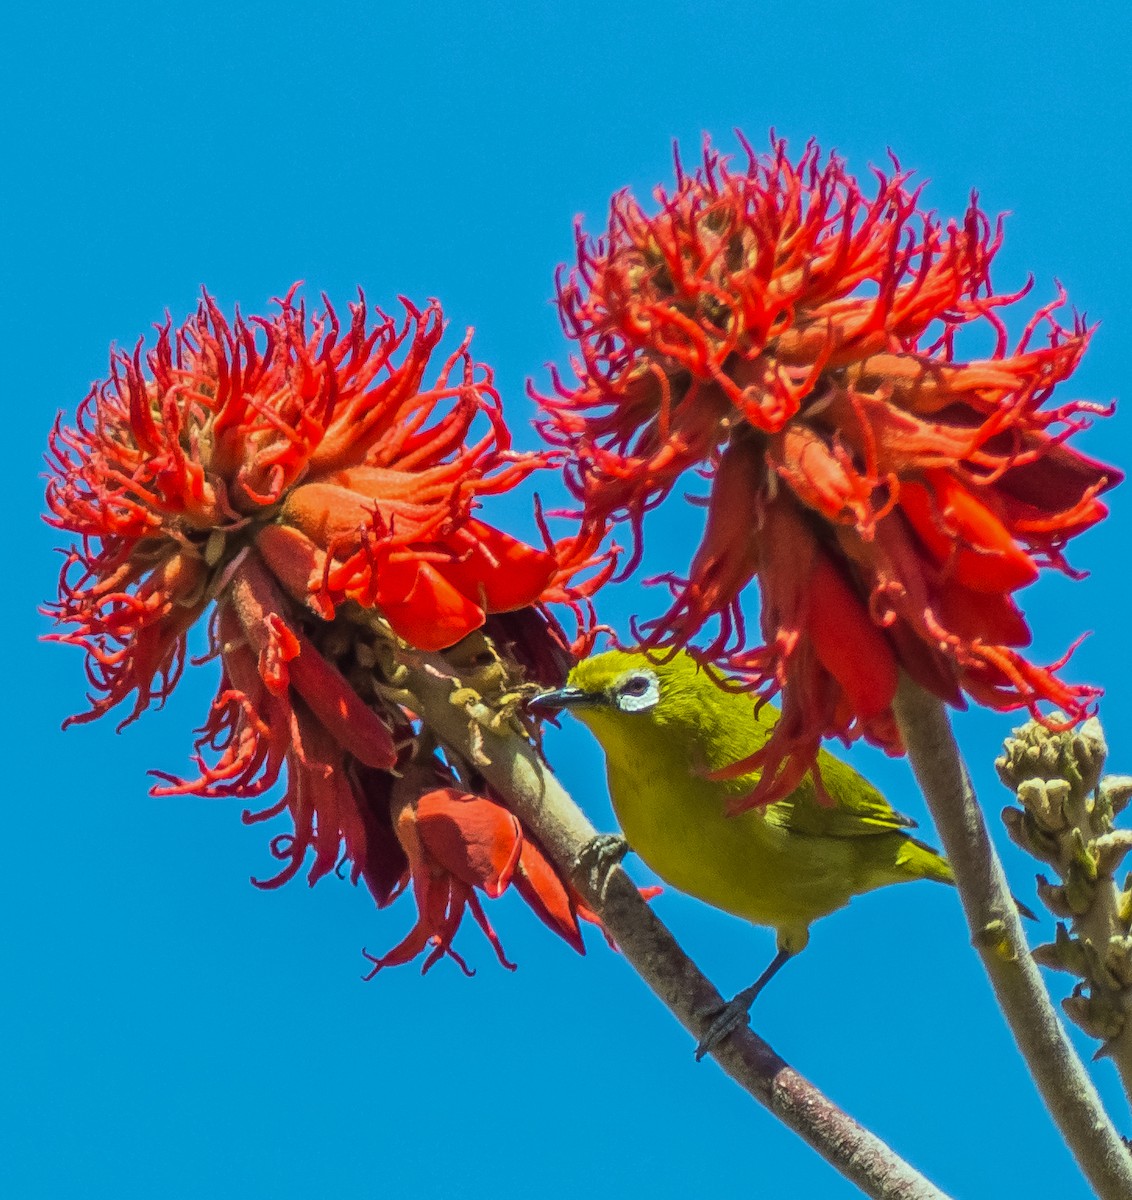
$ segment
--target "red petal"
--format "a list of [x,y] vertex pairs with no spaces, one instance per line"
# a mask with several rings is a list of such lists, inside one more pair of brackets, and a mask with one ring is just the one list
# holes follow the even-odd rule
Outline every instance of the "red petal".
[[416,825],[422,844],[436,863],[463,882],[483,889],[490,898],[497,898],[509,885],[523,846],[521,827],[517,819],[506,809],[490,800],[451,788],[443,788],[424,793],[416,803]]
[[262,527],[255,536],[255,544],[273,573],[292,598],[314,609],[325,619],[333,619],[333,610],[327,611],[326,604],[313,594],[310,588],[320,586],[325,566],[325,553],[302,532],[289,526],[272,523]]
[[259,655],[259,672],[271,693],[283,696],[290,680],[289,664],[300,654],[300,645],[296,631],[291,628],[279,613],[269,611],[264,618],[263,625],[266,632],[266,639]]
[[298,529],[323,549],[370,526],[375,505],[371,499],[345,487],[323,482],[311,482],[295,488],[288,494],[283,506],[282,516],[285,523]]
[[427,972],[436,961],[446,953],[453,957],[468,975],[472,973],[460,957],[451,948],[451,941],[460,923],[468,897],[465,887],[449,877],[438,878],[413,874],[414,894],[418,909],[417,921],[404,939],[379,959],[363,951],[374,965],[373,970],[364,977],[369,981],[384,967],[403,965],[414,959],[432,942],[433,948],[422,967],[422,974]]
[[[1123,472],[1052,439],[1046,433],[1029,435],[1026,445],[1034,444],[1041,449],[1040,457],[1007,470],[995,484],[995,490],[1005,493],[1045,514],[1055,514],[1075,507],[1095,489],[1106,490],[1122,482]],[[1003,435],[1007,443],[1010,435]]]
[[423,562],[404,562],[384,567],[377,582],[378,604],[396,633],[418,649],[429,651],[445,649],[482,625],[485,618],[484,610],[446,581],[432,564]]
[[584,955],[585,949],[574,906],[565,886],[554,868],[535,844],[527,838],[523,844],[518,870],[513,881],[516,889],[539,918],[578,952]]
[[806,631],[822,664],[847,694],[856,713],[868,721],[891,708],[897,684],[897,668],[891,647],[884,635],[867,614],[859,597],[846,585],[839,572],[824,554],[818,553],[809,582]]
[[943,624],[949,631],[968,641],[976,639],[1004,646],[1020,647],[1030,645],[1031,633],[1021,612],[1008,594],[990,595],[964,588],[956,584],[949,584],[941,589],[938,601],[939,615]]
[[841,520],[847,517],[863,520],[872,512],[873,480],[855,471],[850,473],[845,462],[838,458],[822,436],[806,425],[790,424],[779,434],[768,439],[767,458],[778,474],[806,506],[833,520]]
[[933,470],[924,473],[930,487],[913,480],[901,481],[899,500],[900,506],[925,547],[940,566],[946,566],[957,582],[976,591],[990,593],[1013,591],[1035,581],[1039,572],[1029,555],[1017,545],[1003,523],[954,476],[946,470]]
[[300,653],[288,663],[291,684],[339,744],[366,765],[381,769],[390,769],[396,764],[397,754],[391,733],[379,716],[365,704],[337,669],[327,662],[303,635],[299,633]]
[[900,664],[917,684],[959,710],[965,708],[963,697],[955,678],[955,669],[950,658],[931,644],[903,618],[898,618],[885,630],[895,650]]
[[293,612],[293,603],[283,595],[259,555],[253,550],[244,560],[229,586],[232,602],[252,649],[259,655],[261,676],[271,691],[280,696],[288,685],[298,693],[338,743],[367,765],[386,770],[396,763],[396,751],[390,731],[378,715],[361,700],[338,670],[325,660],[305,635],[287,619]]
[[402,891],[409,879],[409,866],[406,852],[394,832],[390,807],[390,800],[394,778],[389,772],[359,766],[356,770],[358,810],[364,827],[364,850],[355,856],[351,877],[355,883],[359,876],[363,877],[379,908],[384,908]]
[[445,579],[466,596],[478,601],[487,612],[506,612],[536,604],[556,572],[554,556],[530,546],[472,517],[465,522],[462,530],[471,540],[453,538],[450,544],[459,559],[439,568]]

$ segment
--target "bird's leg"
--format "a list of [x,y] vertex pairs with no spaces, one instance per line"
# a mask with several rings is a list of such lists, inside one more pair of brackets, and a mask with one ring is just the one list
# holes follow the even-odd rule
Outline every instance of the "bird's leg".
[[595,887],[599,887],[604,891],[604,884],[610,870],[622,861],[630,849],[629,842],[619,833],[605,833],[597,835],[588,842],[578,854],[574,864],[575,870],[585,869]]
[[695,1052],[695,1059],[699,1061],[737,1028],[748,1023],[750,1007],[766,985],[796,952],[780,947],[771,962],[752,985],[740,992],[717,1013]]

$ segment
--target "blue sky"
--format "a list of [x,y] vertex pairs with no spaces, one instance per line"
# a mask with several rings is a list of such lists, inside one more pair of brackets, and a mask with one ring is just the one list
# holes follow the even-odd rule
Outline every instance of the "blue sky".
[[[704,130],[727,146],[737,125],[760,147],[771,125],[798,150],[813,135],[862,173],[892,150],[931,182],[926,203],[953,215],[975,186],[986,209],[1012,211],[995,281],[1005,287],[1036,275],[1036,299],[1052,296],[1055,277],[1102,328],[1066,395],[1109,400],[1126,388],[1129,347],[1130,22],[1123,4],[882,4],[649,3],[200,3],[188,8],[110,2],[23,7],[5,20],[3,274],[10,338],[5,371],[16,541],[9,565],[8,770],[0,1003],[0,1192],[15,1197],[309,1197],[335,1193],[568,1197],[584,1187],[636,1195],[853,1195],[853,1190],[708,1064],[695,1065],[690,1041],[621,961],[593,936],[584,960],[553,939],[509,896],[494,905],[493,920],[519,972],[506,973],[470,925],[457,943],[479,972],[468,981],[448,962],[423,979],[409,966],[363,985],[361,949],[394,945],[413,919],[407,901],[377,914],[365,894],[333,879],[263,894],[247,882],[270,867],[265,829],[240,825],[238,802],[148,798],[146,769],[182,770],[216,682],[209,667],[190,673],[168,705],[116,735],[111,720],[58,732],[84,694],[79,652],[37,641],[48,625],[35,609],[55,589],[57,536],[39,522],[45,432],[104,372],[110,342],[131,343],[168,309],[181,320],[205,283],[225,308],[257,313],[298,278],[344,307],[360,283],[374,304],[439,296],[455,333],[475,324],[474,353],[491,364],[516,427],[532,416],[523,385],[566,352],[550,300],[554,267],[570,255],[575,213],[597,229],[612,191],[670,181],[672,139],[693,159]],[[954,894],[926,884],[870,895],[816,928],[810,948],[758,1002],[754,1025],[780,1053],[947,1190],[966,1198],[1087,1194],[1035,1097],[970,950]],[[1044,579],[1024,595],[1039,658],[1054,659],[1082,629],[1095,630],[1066,673],[1104,686],[1112,771],[1132,771],[1126,548],[1132,514],[1122,489],[1106,526],[1079,540],[1071,556],[1088,580]],[[656,907],[725,993],[747,984],[773,951],[772,937],[670,892]],[[598,752],[578,728],[549,741],[565,781],[602,828],[611,825]],[[993,825],[1005,797],[990,766],[1011,718],[967,713],[956,724]],[[676,566],[695,536],[694,511],[657,519],[643,573]],[[905,811],[924,814],[906,765],[862,748],[852,758]],[[1132,469],[1128,408],[1080,439],[1086,450]],[[632,581],[603,596],[602,615],[618,624],[661,603]],[[484,514],[520,534],[532,529],[528,497]],[[1110,1067],[1094,1073],[1124,1132],[1132,1128]],[[1032,865],[1004,849],[1014,890],[1032,899]]]

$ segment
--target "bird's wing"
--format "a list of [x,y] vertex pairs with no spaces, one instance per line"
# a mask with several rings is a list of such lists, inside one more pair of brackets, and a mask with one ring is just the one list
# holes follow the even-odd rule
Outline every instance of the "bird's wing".
[[818,803],[814,782],[809,777],[787,798],[768,806],[766,815],[769,822],[799,834],[837,838],[850,838],[880,835],[915,827],[915,821],[893,809],[883,795],[849,765],[822,750],[819,756],[819,767],[825,789],[836,802],[831,808]]

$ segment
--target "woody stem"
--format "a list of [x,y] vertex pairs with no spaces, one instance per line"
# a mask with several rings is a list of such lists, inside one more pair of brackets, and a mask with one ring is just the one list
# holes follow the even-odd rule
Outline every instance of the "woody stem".
[[1050,1114],[1086,1178],[1101,1200],[1123,1200],[1132,1195],[1132,1157],[1105,1111],[1093,1083],[1070,1044],[1029,951],[1020,919],[941,702],[904,676],[897,693],[894,709],[914,774],[924,794],[951,865],[972,938],[1008,1024]]
[[[683,951],[617,863],[597,872],[586,869],[584,852],[597,835],[595,830],[528,741],[514,733],[496,734],[489,726],[491,711],[482,705],[456,706],[451,699],[460,682],[440,656],[405,654],[400,658],[406,672],[405,685],[416,695],[415,709],[452,752],[471,761],[539,841],[599,917],[629,963],[698,1042],[708,1032],[712,1014],[723,1006],[723,997]],[[874,1200],[947,1200],[943,1193],[821,1093],[748,1028],[742,1026],[710,1052],[723,1070],[767,1109],[802,1138],[842,1174]]]

